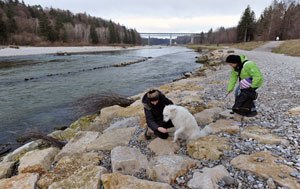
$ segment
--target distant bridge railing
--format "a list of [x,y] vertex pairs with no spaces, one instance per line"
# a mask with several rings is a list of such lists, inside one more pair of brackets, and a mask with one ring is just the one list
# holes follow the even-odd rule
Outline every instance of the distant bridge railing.
[[187,35],[191,36],[191,44],[194,44],[194,38],[200,36],[200,33],[184,33],[186,32],[178,33],[171,33],[173,32],[167,33],[162,33],[146,32],[142,32],[138,34],[146,36],[148,36],[148,45],[150,45],[150,42],[151,36],[169,36],[170,38],[170,45],[172,45],[172,37],[174,36],[178,37],[179,36],[187,36]]

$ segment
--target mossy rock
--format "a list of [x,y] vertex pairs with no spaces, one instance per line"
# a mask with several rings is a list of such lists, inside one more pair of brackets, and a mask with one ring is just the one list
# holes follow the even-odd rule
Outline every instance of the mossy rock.
[[84,116],[78,119],[78,120],[71,124],[69,128],[74,129],[77,131],[89,131],[89,129],[90,123],[94,121],[94,120],[97,116],[97,114],[93,115]]

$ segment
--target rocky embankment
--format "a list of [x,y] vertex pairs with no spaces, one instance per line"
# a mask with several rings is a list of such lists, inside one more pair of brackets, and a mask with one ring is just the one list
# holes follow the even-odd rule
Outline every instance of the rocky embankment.
[[141,100],[142,94],[131,97],[137,101],[125,108],[116,105],[102,109],[101,114],[83,117],[72,124],[64,131],[55,131],[49,136],[69,142],[61,149],[48,146],[41,140],[31,142],[17,149],[4,157],[0,164],[0,188],[132,188],[202,188],[206,189],[215,188],[300,188],[300,158],[299,149],[300,111],[299,102],[300,94],[299,87],[300,59],[270,53],[237,51],[246,55],[249,59],[254,60],[261,69],[265,78],[264,85],[258,90],[259,96],[257,106],[259,113],[256,117],[247,119],[247,125],[242,127],[231,126],[232,116],[229,112],[233,102],[233,95],[223,99],[226,93],[226,87],[230,73],[230,67],[222,64],[229,51],[214,51],[208,53],[198,60],[205,64],[201,69],[185,74],[187,78],[159,87],[161,91],[176,104],[186,107],[195,117],[200,127],[207,125],[212,126],[212,135],[187,143],[183,140],[172,144],[172,138],[165,140],[153,137],[148,141],[143,137],[146,125]]

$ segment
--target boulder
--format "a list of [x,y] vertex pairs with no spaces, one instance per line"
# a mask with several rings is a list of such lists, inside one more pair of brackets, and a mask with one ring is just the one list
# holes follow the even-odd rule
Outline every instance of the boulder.
[[81,153],[86,152],[86,150],[90,143],[97,139],[98,138],[100,134],[99,132],[85,131],[79,131],[63,148],[57,155],[55,158],[56,161],[60,160],[62,157],[76,153]]
[[74,174],[67,178],[58,182],[56,182],[52,183],[49,187],[49,189],[66,188],[80,188],[95,189],[99,189],[101,182],[100,180],[102,175],[108,172],[107,171],[106,168],[98,166],[92,165],[88,165],[87,167],[83,167],[74,173]]
[[13,168],[15,164],[15,162],[1,162],[0,165],[0,179],[5,178],[7,178],[11,176],[12,174]]
[[220,111],[219,117],[222,119],[233,119],[234,118],[234,114],[229,113],[232,111],[228,109],[227,109],[225,110],[221,112]]
[[193,178],[188,182],[188,187],[194,189],[202,188],[205,189],[217,189],[219,188],[218,183],[220,180],[226,176],[230,176],[228,172],[224,166],[222,165],[218,165],[218,166],[211,168],[203,168],[200,172],[196,172],[193,174]]
[[270,151],[264,151],[262,152],[257,152],[250,155],[240,155],[231,160],[231,162],[230,162],[233,166],[237,168],[245,171],[249,171],[258,176],[260,176],[266,179],[271,178],[277,183],[281,186],[287,187],[290,188],[300,188],[300,184],[297,180],[297,178],[291,176],[290,173],[295,172],[297,172],[297,170],[284,164],[278,163],[278,159],[283,159],[279,157],[274,157]]
[[169,140],[160,139],[162,138],[157,138],[152,141],[151,142],[147,147],[151,149],[156,155],[166,155],[173,154],[177,151],[179,150],[180,146],[176,143],[172,142],[172,138],[167,139]]
[[123,175],[119,173],[115,173],[111,174],[104,174],[101,176],[101,180],[105,189],[115,188],[122,189],[129,189],[127,188],[134,189],[171,189],[172,187],[168,184],[164,183],[156,182],[145,180],[137,179],[136,177]]
[[67,156],[62,157],[57,163],[54,168],[43,175],[42,175],[37,184],[40,188],[48,188],[52,183],[57,182],[58,182],[67,178],[72,175],[78,170],[89,165],[99,165],[104,156],[99,154],[95,152],[91,152],[89,153],[80,153],[74,154]]
[[54,159],[54,158],[59,151],[59,149],[57,148],[51,147],[46,149],[40,150],[36,150],[28,152],[21,158],[20,159],[20,164],[18,168],[18,172],[21,173],[33,173],[44,174],[50,167]]
[[239,126],[236,126],[232,125],[233,120],[228,120],[220,119],[222,120],[218,120],[214,123],[211,123],[210,126],[212,129],[212,134],[216,134],[225,132],[228,133],[232,134],[235,133],[239,132],[240,130]]
[[137,148],[133,148],[121,146],[116,146],[111,152],[111,162],[112,170],[115,174],[115,172],[126,174],[133,174],[137,172],[139,172],[140,168],[142,168],[146,169],[148,164],[148,162],[147,157],[140,152]]
[[124,118],[137,117],[135,116],[142,117],[144,114],[144,109],[140,99],[134,102],[134,103],[127,107],[121,107],[117,105],[112,106],[101,109],[101,113],[100,116],[97,117],[91,125],[92,128],[94,128],[94,130],[101,132],[107,128],[116,121],[113,121],[117,118]]
[[69,141],[70,140],[75,136],[77,131],[74,129],[68,128],[62,131],[61,130],[55,131],[47,135],[49,136],[59,140]]
[[27,173],[23,174],[20,174],[16,176],[9,178],[5,179],[1,179],[0,182],[0,189],[35,189],[36,187],[36,183],[39,177],[40,176],[36,173]]
[[88,145],[87,149],[88,151],[97,150],[112,150],[114,147],[119,146],[124,146],[128,145],[129,142],[136,130],[136,127],[129,127],[131,128],[118,129],[109,131],[103,134],[95,140]]
[[26,144],[18,148],[11,153],[7,154],[3,159],[2,162],[6,162],[17,161],[27,152],[38,148],[41,144],[43,144],[42,140],[35,140],[37,141],[33,141]]
[[211,123],[217,119],[219,114],[222,110],[222,108],[217,107],[213,107],[213,108],[202,110],[204,111],[194,114],[194,116],[199,126],[204,126]]
[[160,182],[169,183],[173,183],[176,178],[180,176],[185,174],[188,170],[189,169],[197,165],[198,161],[185,156],[173,155],[162,155],[164,156],[159,156],[155,157],[150,161],[149,166],[146,171],[148,177],[152,180]]
[[108,131],[116,129],[126,128],[139,126],[140,120],[141,120],[140,117],[136,117],[138,116],[135,117],[125,118],[112,124],[106,129],[102,132],[105,133]]
[[223,154],[223,151],[228,150],[226,151],[231,150],[230,146],[228,145],[229,141],[225,138],[221,138],[213,135],[205,137],[204,137],[197,140],[191,141],[187,144],[187,149],[188,153],[192,158],[199,159],[216,160],[220,158]]
[[87,115],[89,116],[85,116],[81,117],[69,126],[69,128],[73,129],[77,131],[93,131],[92,127],[91,129],[91,124],[95,119],[98,116],[96,115]]
[[249,126],[241,132],[241,136],[244,138],[251,138],[256,140],[261,143],[266,144],[289,144],[289,141],[277,135],[273,134],[271,134],[269,129],[257,126]]
[[294,115],[299,115],[300,113],[300,106],[298,107],[297,107],[290,109],[288,113]]

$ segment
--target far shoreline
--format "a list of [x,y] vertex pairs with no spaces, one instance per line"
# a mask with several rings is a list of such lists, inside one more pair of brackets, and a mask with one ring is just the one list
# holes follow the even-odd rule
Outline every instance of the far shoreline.
[[89,54],[105,52],[112,52],[129,50],[150,49],[157,48],[161,48],[165,46],[129,46],[131,47],[125,46],[71,46],[67,47],[63,46],[57,47],[41,47],[25,46],[21,46],[17,48],[12,48],[8,46],[7,46],[3,48],[0,48],[0,58],[16,57],[23,56],[41,55],[46,54],[50,54],[54,55],[63,56],[75,54]]

